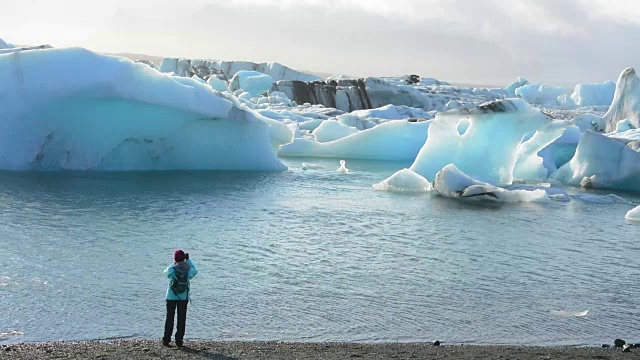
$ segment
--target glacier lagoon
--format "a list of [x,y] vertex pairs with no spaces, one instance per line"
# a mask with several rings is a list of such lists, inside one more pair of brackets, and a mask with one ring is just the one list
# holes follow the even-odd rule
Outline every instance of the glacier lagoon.
[[199,276],[188,333],[192,337],[234,340],[442,341],[483,344],[597,344],[615,337],[637,338],[636,314],[638,291],[634,285],[640,175],[640,79],[632,68],[624,69],[616,83],[577,84],[574,89],[531,83],[521,77],[503,88],[469,88],[415,75],[354,79],[338,75],[322,80],[273,63],[262,64],[164,58],[158,69],[155,64],[96,54],[85,49],[15,48],[0,49],[0,109],[0,215],[0,244],[11,264],[0,274],[1,306],[12,309],[11,316],[0,320],[0,342],[155,337],[163,316],[165,279],[160,275],[175,247],[185,247],[206,275]]
[[161,274],[176,247],[189,251],[201,274],[194,280],[187,332],[187,337],[229,340],[356,341],[429,341],[437,339],[446,343],[572,345],[608,343],[614,338],[639,339],[640,287],[636,286],[639,265],[638,225],[623,219],[631,204],[640,202],[640,194],[562,187],[572,197],[570,202],[473,203],[437,196],[373,191],[371,186],[412,163],[348,160],[349,174],[335,172],[339,165],[336,159],[280,158],[289,169],[283,172],[39,173],[0,172],[0,244],[5,262],[0,278],[0,305],[12,315],[0,317],[0,343],[31,341],[130,338],[159,338],[162,330],[166,281]]

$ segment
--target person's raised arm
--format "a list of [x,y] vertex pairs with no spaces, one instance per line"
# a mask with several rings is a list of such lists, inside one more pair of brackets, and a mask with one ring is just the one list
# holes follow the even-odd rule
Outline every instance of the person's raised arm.
[[197,269],[194,264],[190,259],[187,259],[186,261],[190,267],[188,275],[189,280],[190,279],[194,278],[197,274],[198,273]]

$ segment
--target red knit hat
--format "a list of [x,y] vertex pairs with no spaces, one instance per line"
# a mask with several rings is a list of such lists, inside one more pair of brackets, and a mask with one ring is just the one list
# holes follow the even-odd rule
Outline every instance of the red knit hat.
[[186,256],[183,250],[179,249],[174,252],[174,261],[179,262],[180,262],[184,261]]

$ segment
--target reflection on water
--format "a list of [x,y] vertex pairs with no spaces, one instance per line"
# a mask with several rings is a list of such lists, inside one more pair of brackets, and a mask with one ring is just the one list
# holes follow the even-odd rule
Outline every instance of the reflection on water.
[[[166,281],[161,274],[178,246],[190,252],[201,273],[193,284],[187,334],[190,338],[241,339],[384,341],[422,341],[433,339],[465,343],[596,344],[621,334],[629,338],[640,338],[639,311],[640,307],[638,226],[624,221],[629,204],[595,204],[575,199],[567,203],[480,205],[425,195],[372,192],[371,186],[408,164],[348,161],[349,174],[339,174],[337,160],[285,159],[290,171],[279,173],[205,172],[134,173],[0,173],[0,244],[6,264],[0,271],[0,307],[11,310],[10,316],[0,316],[0,334],[25,334],[1,337],[1,342],[142,337],[160,338],[162,330]],[[640,202],[638,194],[616,193],[634,204]],[[585,316],[559,316],[587,311]]]

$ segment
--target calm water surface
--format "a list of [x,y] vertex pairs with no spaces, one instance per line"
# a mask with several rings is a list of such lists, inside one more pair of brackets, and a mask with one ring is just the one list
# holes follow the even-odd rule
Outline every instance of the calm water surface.
[[[176,247],[187,249],[201,273],[193,282],[186,337],[231,340],[354,341],[440,341],[485,344],[598,344],[618,337],[640,342],[640,227],[623,220],[631,204],[596,204],[575,199],[567,203],[480,205],[425,195],[408,195],[373,192],[371,186],[408,164],[348,161],[352,174],[338,175],[336,160],[304,160],[314,164],[303,172],[300,159],[283,159],[291,170],[281,173],[200,172],[192,173],[32,174],[0,173],[0,245],[3,266],[0,270],[0,342],[162,337],[166,283],[162,273]],[[640,194],[616,193],[637,205]],[[584,317],[574,315],[589,310]]]

